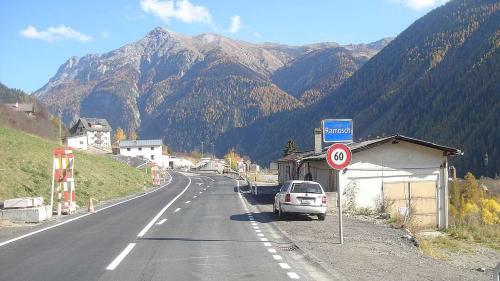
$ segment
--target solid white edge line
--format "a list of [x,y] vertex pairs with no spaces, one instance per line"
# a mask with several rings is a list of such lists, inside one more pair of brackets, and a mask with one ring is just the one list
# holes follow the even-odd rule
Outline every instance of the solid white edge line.
[[130,252],[135,246],[137,244],[133,243],[130,243],[106,268],[106,270],[114,270],[121,262]]
[[162,225],[165,221],[166,223],[167,219],[162,219],[162,220],[155,224],[157,224],[158,225]]
[[51,226],[31,232],[9,240],[0,243],[0,247],[4,246],[11,243],[25,238],[34,235],[51,229],[77,220],[85,217],[90,215],[98,213],[112,207],[131,201],[137,199],[155,192],[165,187],[171,183],[171,178],[172,180],[171,174],[167,172],[168,173],[170,177],[170,181],[164,185],[158,188],[143,194],[121,201],[99,209],[97,210],[93,213],[89,213],[69,219]]
[[284,269],[290,269],[291,267],[286,263],[279,263],[280,267]]
[[138,237],[143,237],[146,233],[153,225],[163,214],[176,200],[186,192],[191,183],[191,178],[190,178],[186,176],[188,179],[188,183],[184,189],[174,198],[150,221],[141,231],[137,236]]
[[300,278],[299,275],[294,272],[287,272],[287,275],[292,279],[298,279]]

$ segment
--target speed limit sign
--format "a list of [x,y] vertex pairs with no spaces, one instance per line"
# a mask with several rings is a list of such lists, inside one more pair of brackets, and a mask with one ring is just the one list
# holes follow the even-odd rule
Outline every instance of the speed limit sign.
[[329,166],[333,169],[337,170],[341,170],[348,166],[350,164],[352,156],[349,147],[344,144],[338,143],[334,144],[328,149],[326,157],[327,162]]

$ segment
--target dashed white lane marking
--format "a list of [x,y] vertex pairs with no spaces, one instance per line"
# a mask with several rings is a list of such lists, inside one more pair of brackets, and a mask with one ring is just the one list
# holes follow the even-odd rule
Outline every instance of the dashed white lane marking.
[[272,246],[270,242],[265,242],[262,244],[266,247],[271,247]]
[[181,208],[177,208],[174,212],[176,213],[177,212],[181,210]]
[[287,272],[287,275],[292,279],[298,279],[300,278],[299,275],[293,272]]
[[196,194],[195,196],[194,194],[193,198],[197,198]]
[[260,240],[264,242],[268,241],[268,239],[266,238],[260,238]]
[[130,252],[135,246],[137,244],[133,243],[130,243],[106,268],[106,270],[114,270],[120,263]]
[[273,258],[276,260],[282,260],[282,257],[279,255],[273,255]]
[[280,267],[284,269],[290,269],[291,267],[286,263],[279,263]]
[[265,235],[261,233],[256,234],[260,237],[263,237]]
[[191,178],[187,177],[188,179],[188,183],[184,189],[174,198],[150,221],[141,231],[137,236],[139,237],[143,237],[146,233],[152,226],[163,214],[176,200],[186,192],[189,187],[191,183]]
[[276,253],[276,250],[272,248],[270,248],[269,247],[268,252],[272,253]]
[[202,194],[204,192],[200,191],[199,194]]
[[257,229],[256,231],[255,229],[255,232],[260,233],[263,231]]
[[259,226],[253,226],[253,229],[257,229],[256,230],[261,228],[257,227]]
[[167,172],[169,175],[169,180],[162,186],[149,192],[130,198],[110,205],[97,210],[93,213],[89,213],[73,218],[67,220],[48,227],[31,232],[9,240],[0,243],[0,247],[25,238],[34,235],[51,229],[68,223],[78,220],[87,216],[101,212],[109,208],[137,199],[155,192],[170,184],[172,180],[171,174]]
[[192,201],[186,201],[185,204],[188,204]]
[[166,223],[167,219],[162,219],[162,220],[155,224],[157,224],[158,225],[162,225],[165,221]]

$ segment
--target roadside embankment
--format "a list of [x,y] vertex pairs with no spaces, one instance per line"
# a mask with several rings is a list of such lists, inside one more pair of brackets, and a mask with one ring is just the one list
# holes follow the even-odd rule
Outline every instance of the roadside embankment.
[[[47,204],[50,199],[50,192],[52,169],[52,150],[59,145],[51,141],[12,129],[0,127],[0,201],[11,198],[22,197],[42,196]],[[143,171],[130,167],[123,163],[116,161],[105,155],[92,155],[75,150],[75,172],[77,204],[82,207],[87,205],[89,196],[101,201],[106,200],[142,190],[145,184],[150,185],[150,177]]]

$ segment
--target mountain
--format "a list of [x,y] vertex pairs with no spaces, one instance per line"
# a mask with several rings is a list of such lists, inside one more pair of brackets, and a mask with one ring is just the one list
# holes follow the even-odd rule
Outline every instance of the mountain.
[[[454,0],[430,12],[415,22],[333,91],[327,94],[321,101],[303,109],[277,114],[261,120],[245,128],[230,131],[219,137],[218,146],[221,151],[234,147],[264,164],[280,157],[281,149],[289,138],[295,139],[301,149],[310,149],[313,145],[313,128],[320,126],[320,120],[326,118],[354,118],[355,139],[398,133],[459,148],[464,152],[463,156],[456,157],[453,161],[462,175],[469,170],[478,175],[494,175],[500,171],[500,149],[498,145],[500,138],[500,5],[499,1],[475,0]],[[244,141],[237,144],[227,142],[239,135]],[[488,162],[484,160],[487,152]]]
[[[163,138],[172,149],[179,151],[191,151],[202,142],[213,143],[219,135],[231,129],[247,126],[262,118],[278,113],[299,109],[323,97],[327,90],[337,87],[368,59],[381,49],[385,43],[379,43],[341,46],[335,43],[323,43],[300,46],[290,46],[270,43],[254,44],[228,38],[215,34],[206,34],[190,37],[161,28],[155,28],[142,39],[105,54],[71,58],[61,66],[55,76],[34,94],[54,113],[61,113],[65,124],[71,124],[80,116],[106,118],[114,128],[119,126],[128,130],[137,130],[141,138]],[[311,77],[318,76],[317,80],[312,79],[305,88],[298,89],[298,84],[290,85],[286,80],[287,72],[299,76],[306,73]],[[313,60],[321,60],[322,67],[318,68]],[[335,82],[328,82],[331,76]]]

